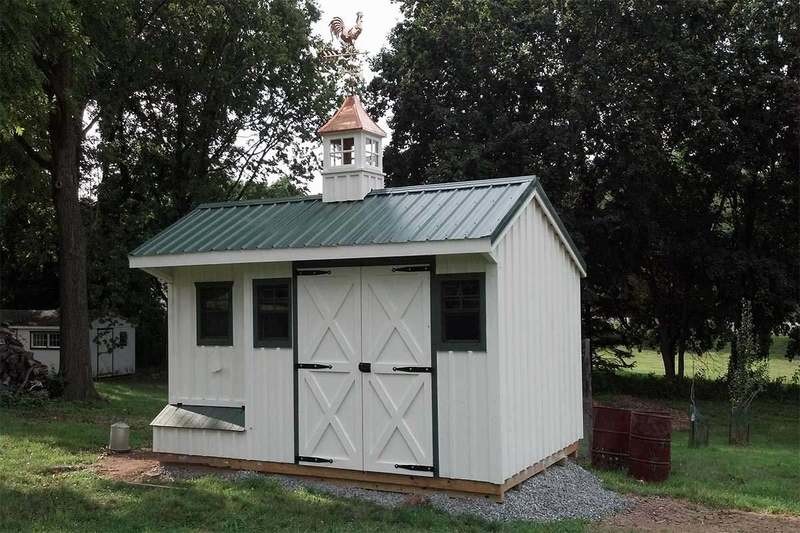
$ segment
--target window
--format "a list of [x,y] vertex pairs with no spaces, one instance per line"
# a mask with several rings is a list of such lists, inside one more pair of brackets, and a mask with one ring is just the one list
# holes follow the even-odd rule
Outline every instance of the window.
[[375,167],[379,167],[379,161],[380,141],[374,139],[368,138],[366,139],[365,156],[366,162],[367,164]]
[[263,279],[253,281],[254,323],[254,347],[291,347],[291,292],[289,279]]
[[128,333],[124,331],[123,331],[119,333],[118,346],[121,347],[126,347],[128,344]]
[[485,274],[472,274],[446,275],[436,277],[434,287],[436,302],[439,307],[437,329],[434,333],[438,349],[445,350],[485,350]]
[[349,165],[353,163],[354,151],[354,138],[350,137],[349,138],[339,139],[332,139],[330,142],[330,164],[332,167],[344,165]]
[[197,345],[233,346],[232,334],[233,327],[232,320],[232,288],[233,282],[205,282],[196,284],[197,314]]
[[60,332],[56,331],[30,331],[30,349],[60,349]]

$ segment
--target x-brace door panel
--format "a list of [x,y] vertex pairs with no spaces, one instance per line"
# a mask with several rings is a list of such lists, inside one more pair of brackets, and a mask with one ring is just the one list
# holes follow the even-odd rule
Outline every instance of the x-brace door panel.
[[392,267],[363,267],[362,272],[362,333],[363,361],[370,363],[371,373],[364,374],[363,385],[364,421],[364,466],[367,471],[398,473],[412,473],[408,467],[420,469],[412,472],[417,476],[431,476],[432,472],[423,469],[433,465],[432,404],[432,373],[427,371],[431,366],[430,311],[430,274],[426,271],[393,271]]
[[298,348],[298,450],[301,464],[308,462],[319,466],[363,470],[362,413],[362,399],[361,380],[358,364],[361,360],[361,284],[359,268],[331,268],[320,274],[297,276]]

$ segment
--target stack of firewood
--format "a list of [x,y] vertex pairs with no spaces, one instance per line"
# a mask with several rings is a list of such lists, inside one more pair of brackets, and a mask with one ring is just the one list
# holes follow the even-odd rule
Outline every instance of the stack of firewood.
[[44,364],[34,359],[32,353],[26,350],[22,344],[8,328],[0,326],[0,392],[8,394],[26,394],[47,395],[47,382],[49,378],[49,368]]

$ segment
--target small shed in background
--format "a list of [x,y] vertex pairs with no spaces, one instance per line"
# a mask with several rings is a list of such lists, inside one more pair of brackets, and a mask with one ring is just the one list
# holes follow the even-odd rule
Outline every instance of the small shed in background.
[[[93,377],[99,377],[135,374],[135,326],[126,320],[118,317],[106,316],[92,321],[88,335],[91,364]],[[42,310],[15,310],[5,309],[0,311],[0,323],[7,323],[26,349],[32,352],[36,360],[49,366],[54,374],[59,371],[60,355],[60,319],[58,309]]]

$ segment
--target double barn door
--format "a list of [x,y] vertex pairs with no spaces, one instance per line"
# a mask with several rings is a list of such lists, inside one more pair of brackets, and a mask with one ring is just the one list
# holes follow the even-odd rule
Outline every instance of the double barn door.
[[430,327],[430,273],[422,268],[403,266],[373,266],[299,270],[297,280],[298,463],[376,472],[433,474],[432,387]]

